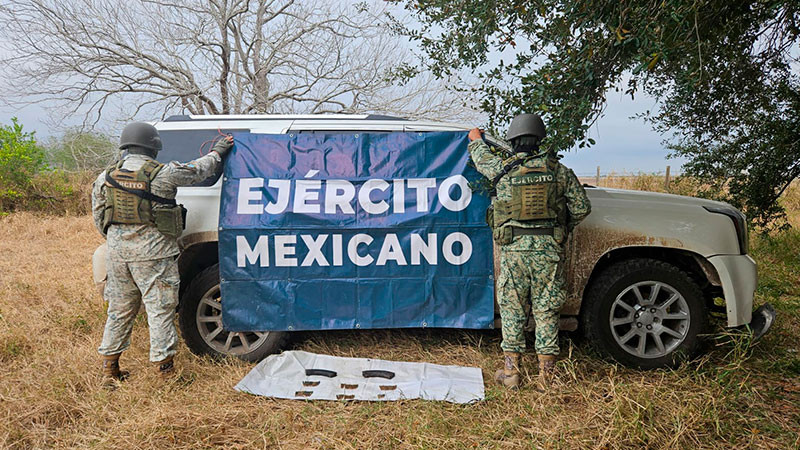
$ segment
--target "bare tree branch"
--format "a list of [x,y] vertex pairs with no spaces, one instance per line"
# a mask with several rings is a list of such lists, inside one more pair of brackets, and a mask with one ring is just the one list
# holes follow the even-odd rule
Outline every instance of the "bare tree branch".
[[57,102],[73,114],[84,113],[88,122],[99,120],[110,101],[134,101],[125,120],[154,108],[162,115],[186,111],[191,114],[369,112],[433,118],[461,118],[471,114],[459,95],[447,89],[446,82],[423,76],[402,84],[395,82],[394,71],[410,65],[413,58],[407,43],[390,33],[381,19],[387,6],[376,0],[356,4],[331,0],[146,0],[138,2],[115,0],[5,0],[0,9],[0,35],[7,44],[1,71],[7,83],[4,95],[21,103]]

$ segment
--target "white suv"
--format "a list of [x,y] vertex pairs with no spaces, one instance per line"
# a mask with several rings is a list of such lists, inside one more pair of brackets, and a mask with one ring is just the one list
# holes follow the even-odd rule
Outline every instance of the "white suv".
[[[567,244],[568,300],[562,310],[561,329],[574,331],[580,327],[594,347],[626,365],[647,368],[668,366],[696,352],[712,311],[724,316],[729,328],[752,324],[758,337],[766,332],[774,319],[774,311],[767,304],[753,316],[752,308],[757,279],[755,262],[748,254],[748,236],[744,214],[725,203],[676,195],[587,187],[593,212],[580,224]],[[218,225],[221,182],[219,174],[197,185],[178,189],[177,200],[188,209],[187,226],[179,240],[182,250],[179,260],[181,283],[179,322],[186,345],[197,354],[233,355],[253,362],[280,350],[287,337],[287,332],[230,333],[222,328],[218,262]],[[467,127],[455,124],[408,120],[382,116],[352,115],[313,115],[309,116],[176,116],[155,124],[165,145],[158,159],[186,161],[199,157],[202,144],[222,133],[242,131],[265,134],[466,131]],[[105,244],[94,255],[95,282],[102,283],[105,279]]]

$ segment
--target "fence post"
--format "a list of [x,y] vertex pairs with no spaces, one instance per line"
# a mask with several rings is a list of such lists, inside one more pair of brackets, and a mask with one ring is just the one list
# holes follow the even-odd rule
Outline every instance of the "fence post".
[[600,185],[600,166],[597,166],[596,173],[595,187]]
[[668,191],[669,191],[670,181],[670,168],[669,164],[666,168],[665,183],[665,190]]

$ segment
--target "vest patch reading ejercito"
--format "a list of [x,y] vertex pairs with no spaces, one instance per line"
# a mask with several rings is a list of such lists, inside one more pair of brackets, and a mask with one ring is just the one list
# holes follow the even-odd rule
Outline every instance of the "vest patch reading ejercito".
[[555,181],[555,176],[551,173],[534,173],[526,175],[518,176],[509,178],[509,183],[513,186],[546,183],[551,183]]

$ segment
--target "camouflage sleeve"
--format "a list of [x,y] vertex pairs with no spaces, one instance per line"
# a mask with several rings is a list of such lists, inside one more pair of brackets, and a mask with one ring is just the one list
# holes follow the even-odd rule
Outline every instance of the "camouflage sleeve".
[[103,171],[94,182],[92,187],[91,198],[92,214],[94,223],[99,232],[105,236],[105,233],[103,229],[103,214],[106,204],[105,190],[103,187],[105,180],[105,171]]
[[211,152],[206,155],[186,163],[181,163],[174,161],[166,165],[162,171],[166,173],[165,182],[170,184],[174,187],[189,186],[200,182],[212,176],[216,172],[222,161],[219,155],[215,152]]
[[502,172],[503,166],[502,158],[496,155],[492,154],[489,148],[483,140],[476,140],[469,143],[468,148],[469,153],[479,172],[490,180],[494,179],[496,176]]
[[591,203],[582,185],[572,170],[562,166],[566,173],[567,182],[566,186],[565,196],[567,200],[567,206],[569,213],[569,221],[568,226],[570,230],[577,226],[591,211]]

